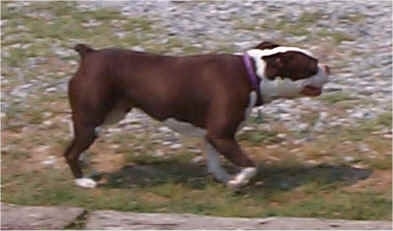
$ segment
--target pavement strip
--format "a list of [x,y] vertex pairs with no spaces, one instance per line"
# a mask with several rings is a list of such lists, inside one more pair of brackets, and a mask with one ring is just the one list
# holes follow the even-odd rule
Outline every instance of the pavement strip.
[[172,214],[122,212],[107,210],[94,211],[87,213],[86,209],[71,207],[54,207],[32,206],[24,206],[1,203],[1,229],[61,229],[65,228],[78,229],[127,229],[131,230],[138,229],[282,229],[370,229],[375,230],[377,229],[392,230],[392,221],[364,221],[312,218],[269,217],[265,218],[238,218],[203,216],[188,214]]

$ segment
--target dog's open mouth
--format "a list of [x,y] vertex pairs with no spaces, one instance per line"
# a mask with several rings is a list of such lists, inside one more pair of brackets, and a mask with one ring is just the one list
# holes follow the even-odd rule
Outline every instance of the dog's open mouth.
[[310,96],[317,96],[321,95],[322,91],[322,88],[321,87],[317,87],[309,85],[305,86],[301,92],[303,95]]

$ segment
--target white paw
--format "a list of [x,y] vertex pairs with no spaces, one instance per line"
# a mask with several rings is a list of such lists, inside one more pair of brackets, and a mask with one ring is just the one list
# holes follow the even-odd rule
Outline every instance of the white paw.
[[227,186],[234,188],[238,188],[243,186],[247,184],[252,177],[256,175],[257,169],[254,167],[249,167],[241,170],[241,172],[239,173],[232,179],[227,182]]
[[231,175],[230,175],[224,170],[220,171],[209,171],[209,173],[213,175],[214,179],[215,179],[219,182],[223,182],[224,183],[228,182],[231,178]]
[[88,188],[95,188],[97,184],[95,181],[89,178],[79,178],[74,180],[75,184],[79,186],[79,187]]

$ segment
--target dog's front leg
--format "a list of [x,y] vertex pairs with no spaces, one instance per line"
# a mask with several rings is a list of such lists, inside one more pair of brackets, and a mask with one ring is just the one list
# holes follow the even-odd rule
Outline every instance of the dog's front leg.
[[257,170],[255,165],[253,161],[243,152],[234,137],[225,137],[209,135],[207,137],[208,142],[220,153],[237,166],[242,167],[242,170],[232,178],[226,181],[226,183],[228,186],[237,188],[246,185],[252,177],[256,175]]
[[212,174],[215,179],[221,182],[226,183],[230,180],[230,176],[222,167],[220,163],[219,153],[217,151],[209,142],[205,140],[205,145],[206,157],[207,163],[208,173]]

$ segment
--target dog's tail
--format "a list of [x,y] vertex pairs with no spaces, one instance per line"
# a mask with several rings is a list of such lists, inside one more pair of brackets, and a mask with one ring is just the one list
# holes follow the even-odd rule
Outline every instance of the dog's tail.
[[74,48],[75,52],[76,50],[82,58],[88,53],[95,51],[94,49],[85,44],[77,44]]

